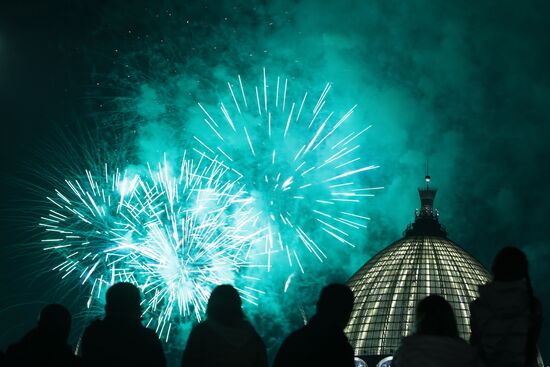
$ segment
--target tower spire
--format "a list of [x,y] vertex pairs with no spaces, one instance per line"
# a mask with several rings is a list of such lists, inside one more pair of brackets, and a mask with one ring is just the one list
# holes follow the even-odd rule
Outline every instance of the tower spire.
[[434,217],[435,213],[434,212],[433,204],[438,189],[430,188],[431,178],[429,174],[429,163],[427,160],[426,167],[426,174],[425,178],[426,188],[424,189],[418,188],[421,204],[420,211],[417,216]]
[[405,236],[414,235],[436,235],[446,237],[446,231],[439,222],[438,217],[438,212],[434,208],[434,202],[437,191],[437,188],[430,187],[431,179],[429,172],[429,163],[427,160],[426,165],[426,171],[425,182],[426,186],[418,189],[421,205],[420,210],[417,210],[415,214],[415,222],[408,226],[405,232]]

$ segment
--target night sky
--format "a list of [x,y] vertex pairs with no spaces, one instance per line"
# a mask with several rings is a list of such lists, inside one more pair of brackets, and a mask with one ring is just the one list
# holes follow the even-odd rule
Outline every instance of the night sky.
[[[186,136],[195,130],[196,100],[215,102],[228,80],[239,74],[249,78],[261,76],[263,66],[270,72],[288,75],[292,86],[334,84],[333,99],[346,106],[359,104],[352,124],[374,124],[364,140],[366,160],[381,167],[368,177],[369,184],[386,187],[368,202],[367,213],[372,219],[359,247],[342,253],[326,265],[295,279],[297,289],[285,305],[291,308],[294,301],[310,304],[326,281],[343,281],[379,250],[400,237],[418,205],[417,187],[422,184],[428,159],[433,182],[439,189],[436,202],[450,237],[488,267],[497,250],[506,245],[520,246],[528,255],[535,294],[542,300],[547,316],[550,312],[550,286],[547,280],[550,257],[548,214],[550,210],[550,148],[550,3],[546,1],[322,1],[288,1],[162,1],[160,5],[145,1],[111,1],[1,2],[0,27],[1,224],[0,348],[4,348],[32,325],[41,306],[56,299],[68,304],[78,321],[84,319],[78,282],[60,287],[60,277],[45,270],[36,224],[44,209],[44,197],[53,189],[46,175],[64,175],[62,167],[79,165],[77,151],[117,152],[127,164],[155,159],[164,151],[175,152],[187,143]],[[273,347],[280,341],[279,328],[270,325],[259,331]],[[277,310],[280,323],[293,329],[297,311]],[[544,356],[550,358],[550,332],[545,326],[540,344]],[[74,341],[85,322],[76,323],[73,337]]]

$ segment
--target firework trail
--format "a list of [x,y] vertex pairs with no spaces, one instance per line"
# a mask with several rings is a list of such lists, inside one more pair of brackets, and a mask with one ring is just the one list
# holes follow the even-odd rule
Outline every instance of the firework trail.
[[266,230],[263,239],[264,251],[267,255],[268,272],[272,265],[272,254],[279,253],[291,267],[296,266],[304,273],[300,254],[305,252],[314,255],[321,263],[328,257],[319,243],[315,232],[319,229],[333,240],[354,247],[350,232],[365,229],[369,218],[362,213],[365,198],[373,195],[373,191],[382,188],[363,186],[360,175],[379,167],[363,163],[364,153],[357,139],[371,127],[366,126],[360,130],[353,130],[346,123],[357,107],[352,107],[340,116],[328,110],[327,97],[332,85],[327,84],[319,96],[314,98],[307,92],[299,96],[290,93],[288,79],[279,78],[269,81],[264,68],[263,83],[253,88],[246,86],[239,75],[235,84],[227,82],[227,97],[220,101],[217,108],[206,107],[201,103],[197,103],[204,115],[204,132],[195,134],[198,152],[221,159],[235,171],[246,185],[253,201],[252,205],[258,214],[258,221],[255,225]]
[[[63,273],[63,279],[71,275],[79,278],[82,284],[92,284],[87,307],[110,285],[118,281],[129,281],[139,286],[144,295],[143,307],[147,325],[154,326],[161,337],[169,338],[172,324],[193,316],[200,320],[211,290],[217,284],[237,282],[236,275],[242,267],[253,266],[250,255],[257,234],[248,230],[255,217],[249,208],[251,200],[243,197],[243,189],[238,182],[226,179],[228,168],[219,162],[203,157],[197,162],[187,159],[185,154],[176,176],[165,159],[154,170],[149,164],[145,173],[131,174],[117,170],[110,172],[106,164],[102,174],[97,176],[87,170],[85,180],[65,180],[66,185],[55,190],[56,196],[47,198],[53,206],[39,224],[47,232],[43,241],[45,251],[55,251],[64,260],[52,269]],[[248,285],[240,290],[244,300],[254,303],[260,291]]]

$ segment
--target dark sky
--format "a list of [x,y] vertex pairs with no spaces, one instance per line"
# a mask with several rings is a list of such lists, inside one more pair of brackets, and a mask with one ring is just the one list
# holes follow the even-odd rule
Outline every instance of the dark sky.
[[[548,215],[550,208],[550,148],[550,4],[546,1],[336,1],[309,1],[237,2],[134,2],[131,7],[124,1],[1,2],[0,9],[0,112],[2,175],[0,195],[2,222],[0,321],[0,348],[19,336],[31,323],[41,304],[56,293],[42,291],[56,283],[56,278],[41,274],[36,246],[36,217],[46,180],[35,172],[48,170],[48,163],[63,160],[63,135],[76,136],[86,129],[119,143],[131,131],[136,157],[145,158],[156,152],[160,141],[181,141],[174,119],[191,117],[188,111],[195,98],[217,96],[215,86],[236,75],[259,75],[263,66],[292,75],[302,83],[333,81],[340,101],[360,104],[359,118],[375,125],[367,142],[369,159],[382,167],[373,178],[386,189],[370,203],[369,215],[373,218],[365,247],[342,268],[344,278],[379,249],[399,238],[417,206],[416,187],[421,184],[426,160],[430,159],[431,173],[439,189],[437,204],[450,236],[487,266],[499,247],[513,243],[529,253],[534,288],[549,314],[550,288],[546,279],[550,255]],[[550,333],[545,327],[541,344],[546,355],[550,357]],[[158,114],[142,108],[150,102],[147,91],[153,91]]]

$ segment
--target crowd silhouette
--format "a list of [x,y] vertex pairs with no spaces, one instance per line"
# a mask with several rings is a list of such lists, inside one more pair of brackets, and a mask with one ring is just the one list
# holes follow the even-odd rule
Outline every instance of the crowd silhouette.
[[[430,295],[419,302],[416,309],[414,333],[404,338],[392,361],[392,367],[438,366],[537,367],[537,342],[542,325],[542,308],[533,291],[529,277],[527,256],[516,247],[505,247],[496,256],[492,266],[493,280],[479,289],[480,297],[470,304],[472,333],[469,343],[459,337],[455,316],[449,303],[440,295]],[[94,321],[86,328],[80,340],[80,351],[76,354],[67,342],[71,326],[71,315],[66,308],[58,304],[46,305],[41,311],[37,325],[19,341],[0,354],[0,366],[57,366],[64,367],[131,366],[166,367],[166,360],[160,340],[154,331],[143,326],[141,322],[141,297],[139,289],[130,283],[116,283],[106,293],[105,318]],[[207,319],[193,328],[187,341],[181,360],[181,367],[211,366],[242,367],[266,367],[268,363],[266,348],[260,336],[242,311],[242,301],[236,289],[230,285],[219,285],[212,291],[206,310]],[[273,367],[316,366],[354,367],[354,352],[344,332],[353,308],[354,296],[351,290],[344,284],[330,284],[323,288],[316,305],[316,313],[307,324],[290,334],[283,342],[274,360]]]

